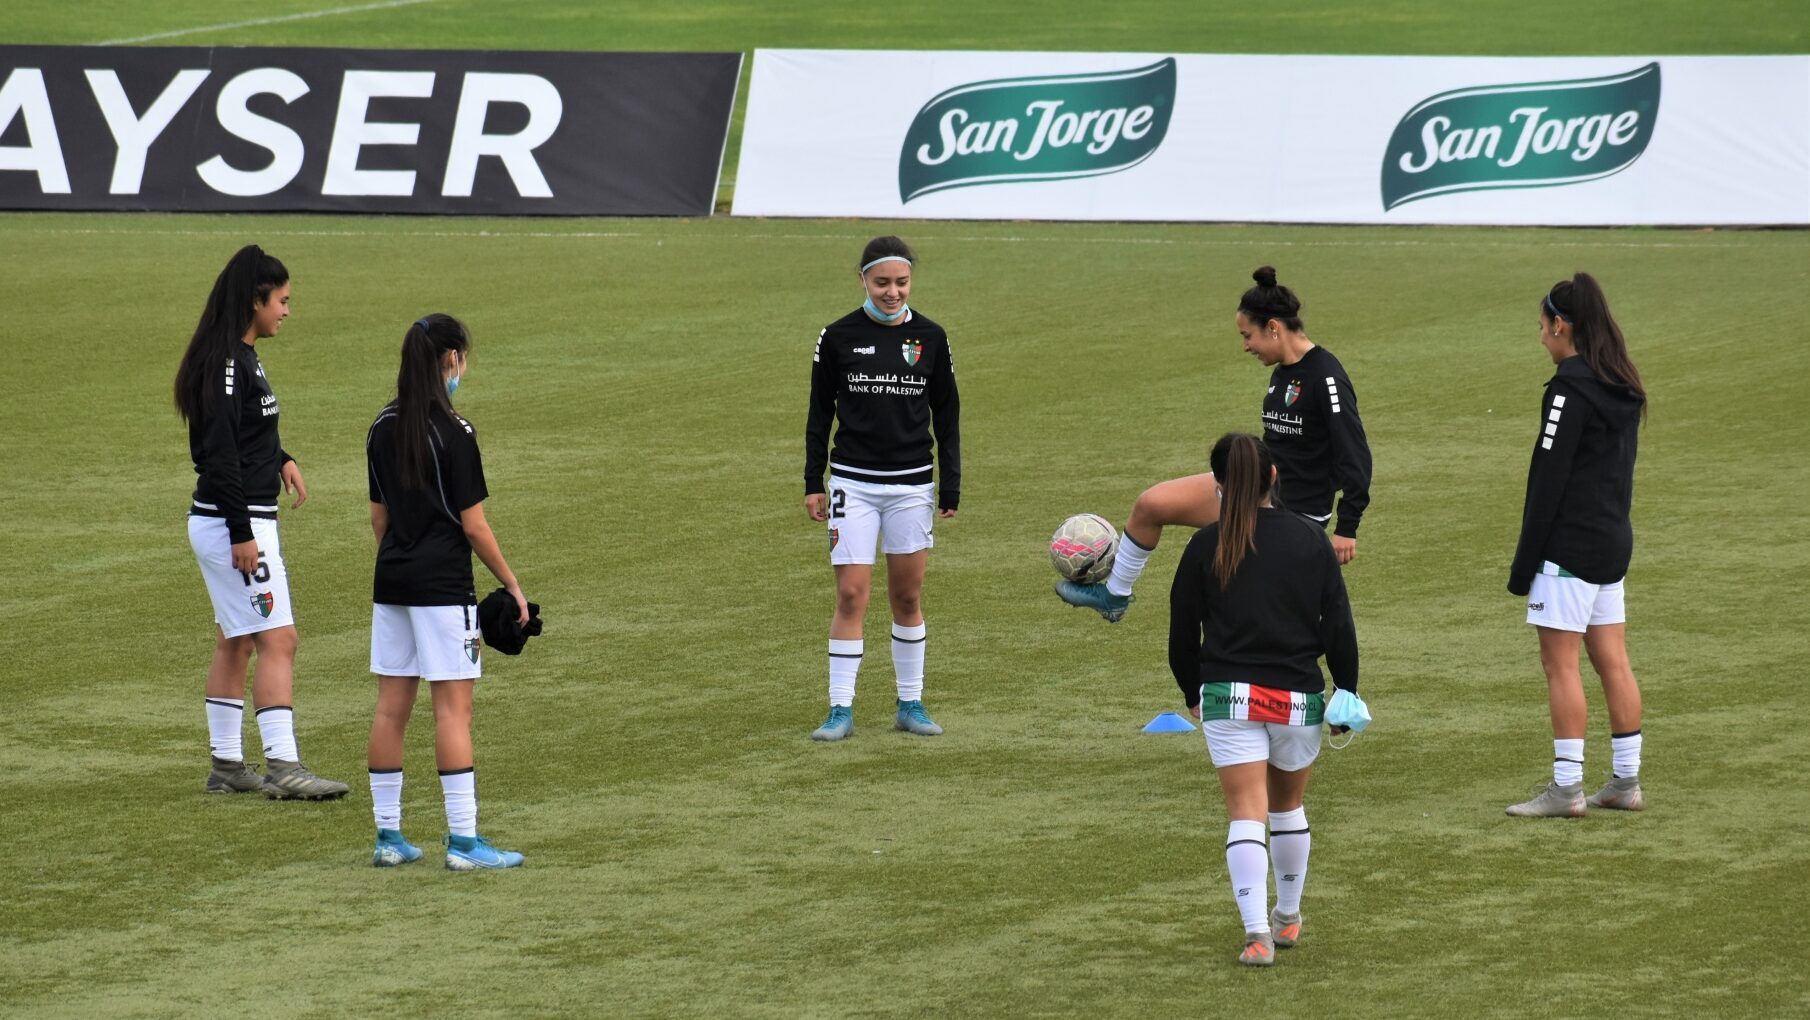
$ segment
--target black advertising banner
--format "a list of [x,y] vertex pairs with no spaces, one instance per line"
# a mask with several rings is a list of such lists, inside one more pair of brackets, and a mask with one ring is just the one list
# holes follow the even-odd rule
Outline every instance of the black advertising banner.
[[712,212],[741,60],[740,53],[601,53],[251,48],[0,46],[0,208],[52,210],[277,211],[579,215],[708,215]]

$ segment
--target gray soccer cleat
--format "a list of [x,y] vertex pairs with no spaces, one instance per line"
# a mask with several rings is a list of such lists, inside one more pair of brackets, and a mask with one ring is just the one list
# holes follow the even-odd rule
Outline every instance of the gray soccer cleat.
[[1526,802],[1509,806],[1506,810],[1506,815],[1518,817],[1581,817],[1585,815],[1586,809],[1581,783],[1561,786],[1555,782],[1550,784],[1537,795]]
[[1239,956],[1239,963],[1246,966],[1261,967],[1273,966],[1275,962],[1275,951],[1277,943],[1270,932],[1256,933],[1247,932],[1245,936],[1245,945]]
[[262,788],[267,798],[278,800],[324,800],[337,799],[346,795],[349,789],[346,784],[316,776],[298,761],[293,762],[271,759],[266,762],[267,773],[263,776]]
[[1592,807],[1631,811],[1640,811],[1644,809],[1644,799],[1637,777],[1614,777],[1596,793],[1586,798],[1586,803]]
[[1299,912],[1292,914],[1284,914],[1273,908],[1269,918],[1274,945],[1279,948],[1289,948],[1295,946],[1300,936],[1302,927],[1302,918]]
[[209,794],[230,794],[256,791],[262,787],[263,778],[254,767],[244,762],[211,757],[212,767],[205,784],[205,792]]

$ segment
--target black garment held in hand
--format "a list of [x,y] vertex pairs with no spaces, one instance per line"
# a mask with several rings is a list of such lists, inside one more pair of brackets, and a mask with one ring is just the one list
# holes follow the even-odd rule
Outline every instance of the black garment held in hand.
[[1323,520],[1333,513],[1334,492],[1342,492],[1334,534],[1355,539],[1363,513],[1369,504],[1372,460],[1352,383],[1338,360],[1323,347],[1314,346],[1295,365],[1276,365],[1262,407],[1263,442],[1276,462],[1284,507],[1297,513]]
[[1326,685],[1318,661],[1324,655],[1336,687],[1356,693],[1360,673],[1357,640],[1341,569],[1324,532],[1287,509],[1264,508],[1257,510],[1253,550],[1247,550],[1228,588],[1221,589],[1213,565],[1221,528],[1217,522],[1197,532],[1185,547],[1172,587],[1169,657],[1172,674],[1191,708],[1199,703],[1201,684],[1231,681],[1306,693],[1323,693]]
[[506,589],[497,588],[478,605],[478,615],[481,633],[486,646],[507,655],[517,655],[522,651],[529,637],[541,635],[543,629],[539,603],[528,602],[529,619],[525,626],[519,622],[520,610],[514,598]]
[[[914,311],[904,325],[886,326],[876,322],[859,308],[821,331],[813,358],[805,450],[805,494],[824,493],[826,467],[839,477],[876,484],[916,485],[933,482],[933,468],[938,468],[938,509],[957,510],[961,487],[958,393],[948,338],[942,327]],[[829,450],[832,419],[837,423],[833,452]],[[935,429],[935,464],[932,457],[932,425]]]
[[1633,535],[1630,514],[1640,418],[1645,398],[1628,385],[1597,379],[1581,356],[1565,358],[1546,385],[1539,433],[1532,452],[1521,530],[1507,586],[1512,594],[1526,596],[1544,561],[1549,561],[1590,584],[1609,584],[1622,580],[1631,561]]
[[204,379],[203,411],[188,421],[191,456],[198,476],[190,513],[195,516],[225,518],[232,543],[253,541],[250,517],[276,519],[283,465],[294,459],[282,449],[278,431],[279,407],[252,344],[233,344],[233,355]]

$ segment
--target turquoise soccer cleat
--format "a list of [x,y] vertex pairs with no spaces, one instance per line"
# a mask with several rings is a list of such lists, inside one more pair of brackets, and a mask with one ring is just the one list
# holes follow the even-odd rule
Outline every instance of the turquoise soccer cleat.
[[1055,591],[1063,601],[1074,607],[1091,609],[1097,612],[1109,623],[1117,623],[1123,618],[1132,600],[1132,596],[1121,596],[1112,594],[1104,583],[1082,584],[1066,580],[1056,582]]
[[446,838],[446,852],[445,865],[448,870],[461,871],[493,870],[517,867],[523,863],[524,857],[521,853],[496,849],[481,837],[450,835]]
[[898,709],[895,724],[897,730],[928,736],[942,735],[943,728],[930,719],[921,700],[898,701]]
[[379,828],[371,862],[374,867],[393,867],[419,860],[424,853],[417,847],[409,843],[398,830]]
[[832,706],[828,716],[822,725],[812,732],[811,739],[819,741],[839,741],[850,735],[853,729],[852,706]]

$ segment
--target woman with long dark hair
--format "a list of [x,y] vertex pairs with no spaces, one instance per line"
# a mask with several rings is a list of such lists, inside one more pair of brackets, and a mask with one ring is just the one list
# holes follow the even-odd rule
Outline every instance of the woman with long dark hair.
[[[1311,843],[1302,800],[1325,716],[1325,682],[1318,661],[1324,655],[1337,689],[1356,695],[1359,665],[1356,637],[1338,558],[1322,531],[1298,515],[1276,507],[1271,496],[1278,473],[1270,449],[1251,434],[1231,433],[1219,439],[1209,455],[1219,509],[1216,522],[1196,532],[1183,552],[1171,590],[1170,668],[1192,714],[1199,720],[1222,787],[1229,820],[1225,859],[1245,933],[1241,964],[1271,966],[1275,948],[1293,946],[1302,932],[1300,904]],[[1270,863],[1276,871],[1276,904],[1266,913]]]
[[895,729],[929,737],[943,733],[923,706],[926,636],[921,597],[934,520],[954,518],[960,499],[959,401],[949,340],[943,328],[908,305],[916,254],[898,237],[882,236],[868,242],[857,265],[865,296],[863,305],[822,329],[813,358],[806,436],[804,507],[810,519],[828,524],[830,560],[836,577],[836,599],[828,643],[829,714],[811,736],[822,741],[842,740],[853,731],[852,700],[864,651],[863,628],[877,544],[884,550],[892,615],[891,648],[897,691]]
[[[1536,626],[1548,691],[1554,741],[1553,782],[1532,799],[1506,808],[1509,816],[1574,817],[1585,814],[1587,806],[1639,811],[1645,806],[1639,782],[1642,701],[1626,650],[1623,581],[1631,561],[1633,533],[1630,517],[1639,425],[1646,413],[1646,391],[1600,286],[1589,273],[1556,283],[1539,302],[1540,341],[1557,368],[1545,388],[1539,432],[1532,451],[1521,531],[1508,582],[1509,592],[1528,598],[1526,623]],[[1603,686],[1611,727],[1612,774],[1605,786],[1586,799],[1582,789],[1587,712],[1579,662],[1580,645],[1587,652]]]
[[[1308,337],[1301,315],[1302,301],[1291,289],[1278,283],[1275,268],[1263,265],[1253,273],[1254,285],[1242,294],[1233,320],[1244,350],[1272,369],[1261,411],[1263,442],[1279,468],[1281,505],[1324,528],[1333,519],[1335,494],[1339,496],[1331,543],[1341,565],[1356,558],[1358,526],[1369,503],[1372,458],[1351,381],[1339,359]],[[1073,606],[1092,609],[1116,624],[1130,607],[1134,585],[1168,525],[1204,528],[1218,519],[1219,507],[1213,474],[1195,474],[1158,483],[1139,494],[1128,517],[1109,579],[1093,585],[1063,580],[1055,585],[1058,596]]]
[[[256,352],[256,342],[276,336],[289,312],[291,288],[286,267],[255,244],[240,249],[219,274],[179,366],[174,386],[175,407],[186,423],[197,480],[188,519],[189,538],[212,602],[217,638],[205,685],[212,765],[203,789],[210,794],[262,791],[271,799],[335,799],[347,793],[346,784],[313,775],[300,761],[295,734],[292,695],[297,636],[277,522],[279,496],[285,489],[294,496],[293,510],[307,501],[307,490],[298,464],[283,448],[278,433],[279,406]],[[242,737],[245,678],[254,653],[253,696],[267,770],[262,776],[244,760]]]
[[377,544],[370,670],[378,677],[377,704],[370,736],[369,771],[377,835],[372,864],[383,868],[418,860],[423,854],[400,833],[404,735],[421,679],[429,682],[435,722],[435,751],[448,824],[445,861],[447,869],[463,871],[518,867],[522,854],[496,849],[478,834],[471,723],[474,681],[481,676],[481,638],[471,559],[474,552],[513,598],[522,624],[529,622],[528,601],[504,558],[484,514],[483,501],[488,497],[479,448],[472,425],[455,411],[450,399],[469,370],[470,335],[460,320],[437,312],[414,322],[404,336],[395,399],[381,410],[367,436],[370,513]]

